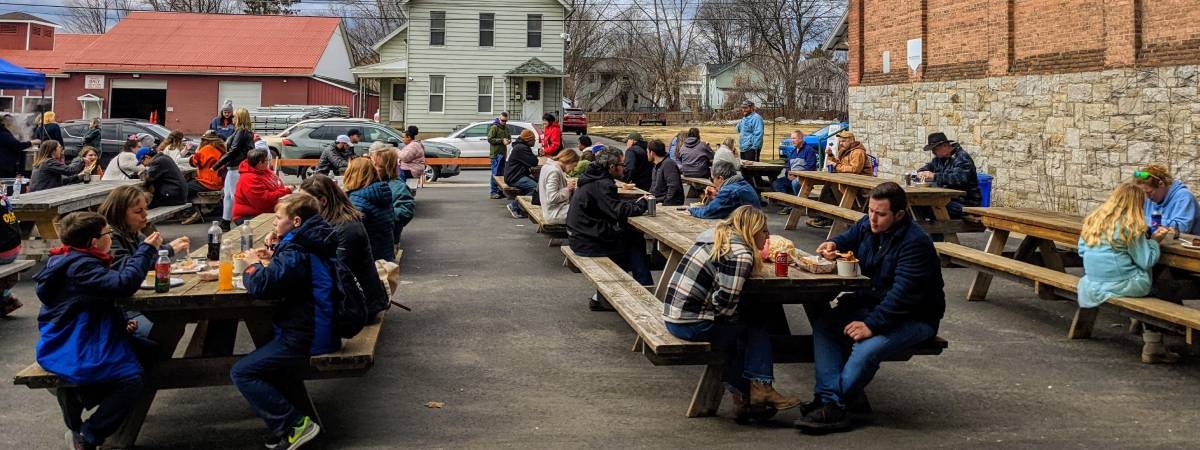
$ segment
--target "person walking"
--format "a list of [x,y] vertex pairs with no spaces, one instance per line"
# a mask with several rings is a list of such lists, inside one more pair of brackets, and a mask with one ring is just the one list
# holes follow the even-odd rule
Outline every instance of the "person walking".
[[403,136],[403,141],[404,147],[399,151],[400,169],[401,169],[399,174],[402,180],[406,181],[413,178],[417,179],[418,188],[423,185],[422,181],[426,165],[424,155],[425,151],[421,142],[416,139],[419,132],[418,126],[410,125],[405,130]]
[[741,150],[741,159],[751,161],[759,161],[761,151],[763,143],[764,124],[762,118],[755,110],[755,105],[752,101],[746,100],[741,105],[741,110],[743,117],[736,126],[736,130],[739,135],[739,141],[738,145]]
[[499,186],[493,177],[503,175],[503,171],[508,147],[511,143],[510,135],[507,129],[508,112],[501,112],[488,129],[487,136],[487,140],[489,144],[489,156],[491,160],[491,174],[493,178],[489,178],[490,190],[489,198],[494,199],[504,198]]

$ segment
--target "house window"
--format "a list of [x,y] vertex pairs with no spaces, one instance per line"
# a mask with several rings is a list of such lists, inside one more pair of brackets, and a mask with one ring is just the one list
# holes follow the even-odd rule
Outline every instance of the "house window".
[[14,97],[10,96],[0,97],[0,112],[14,112]]
[[494,44],[495,22],[495,13],[480,13],[479,18],[479,47],[492,47]]
[[406,97],[406,83],[393,83],[392,88],[392,92],[391,97],[392,101],[399,102],[404,102]]
[[441,46],[445,45],[446,31],[446,15],[445,11],[430,11],[430,46]]
[[542,47],[542,15],[538,14],[532,14],[527,16],[527,47]]
[[492,111],[493,97],[493,79],[490,77],[478,77],[477,112],[490,114]]
[[[53,110],[53,99],[50,97],[37,97],[27,96],[22,98],[22,112],[27,113],[44,112]],[[39,110],[39,104],[41,107]]]
[[441,75],[430,75],[429,112],[444,112],[445,82],[445,76]]

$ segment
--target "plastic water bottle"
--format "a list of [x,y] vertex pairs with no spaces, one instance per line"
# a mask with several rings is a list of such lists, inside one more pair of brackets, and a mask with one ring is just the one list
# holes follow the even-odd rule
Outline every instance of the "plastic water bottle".
[[13,195],[10,197],[13,199],[19,199],[22,189],[23,189],[24,181],[23,177],[19,176],[14,179],[13,184]]
[[255,236],[248,222],[244,222],[240,227],[240,251],[244,253],[253,249]]
[[158,250],[158,259],[155,265],[155,280],[154,287],[156,293],[165,293],[169,291],[170,287],[170,281],[171,261],[168,250]]
[[222,231],[219,221],[214,221],[208,231],[207,254],[207,259],[210,261],[219,261],[221,256]]

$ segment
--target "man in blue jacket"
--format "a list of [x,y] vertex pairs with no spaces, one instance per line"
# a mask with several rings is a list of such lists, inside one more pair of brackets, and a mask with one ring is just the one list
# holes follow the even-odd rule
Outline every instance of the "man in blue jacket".
[[961,218],[963,213],[962,207],[973,207],[980,206],[982,198],[978,180],[977,169],[970,155],[956,142],[948,139],[944,133],[936,132],[929,135],[924,150],[932,152],[934,156],[933,160],[918,169],[917,176],[924,181],[931,181],[935,186],[963,191],[966,193],[962,197],[952,200],[947,205],[947,210],[952,218]]
[[747,99],[741,105],[741,110],[743,117],[736,126],[736,130],[739,134],[739,146],[741,159],[758,162],[763,143],[764,125],[762,117],[755,110],[755,104]]
[[820,245],[816,252],[829,260],[839,257],[836,252],[853,251],[859,261],[862,274],[872,280],[868,288],[840,296],[834,309],[818,317],[813,324],[815,380],[814,401],[803,406],[804,416],[794,424],[805,431],[825,432],[847,430],[850,426],[846,407],[853,412],[870,412],[863,389],[873,379],[881,361],[891,355],[935,337],[945,306],[940,262],[931,238],[907,216],[907,196],[898,184],[887,181],[869,193],[868,215],[847,231]]
[[[59,224],[63,246],[53,249],[45,267],[36,277],[36,292],[43,305],[38,317],[40,337],[36,347],[36,361],[45,369],[74,387],[60,388],[59,401],[68,430],[68,435],[75,448],[95,449],[114,433],[141,396],[143,388],[143,370],[136,356],[129,334],[136,331],[136,322],[128,321],[113,300],[133,295],[152,266],[163,238],[156,232],[147,237],[118,269],[112,268],[112,256],[108,253],[112,243],[112,230],[100,214],[89,212],[77,212],[65,216]],[[97,408],[86,421],[81,420],[82,411]]]
[[692,216],[703,219],[725,219],[736,209],[743,205],[752,205],[758,208],[762,208],[757,191],[742,176],[729,161],[718,160],[713,163],[711,171],[711,179],[714,185],[706,188],[705,193],[707,197],[712,198],[706,205],[692,208],[688,210]]
[[[780,175],[773,182],[773,188],[778,192],[793,194],[799,194],[799,178],[789,173],[795,171],[814,171],[817,167],[817,153],[814,147],[804,144],[804,133],[799,130],[795,130],[790,133],[794,149]],[[791,213],[791,207],[786,206],[780,209],[779,215],[787,215]]]

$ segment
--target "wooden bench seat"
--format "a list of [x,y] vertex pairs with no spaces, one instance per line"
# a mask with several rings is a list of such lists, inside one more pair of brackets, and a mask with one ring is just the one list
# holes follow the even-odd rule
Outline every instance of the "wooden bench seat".
[[769,192],[761,194],[767,199],[794,207],[786,222],[785,229],[792,230],[797,227],[801,216],[813,214],[808,210],[814,210],[828,216],[854,223],[866,215],[865,213],[822,202],[818,200],[780,192]]
[[492,177],[495,182],[502,192],[509,200],[513,200],[520,194],[520,190],[516,188],[508,186],[504,180],[504,176],[497,175]]
[[973,268],[994,275],[1020,282],[1043,284],[1071,294],[1075,293],[1079,277],[1071,274],[985,252],[958,244],[943,242],[936,242],[935,247],[940,255],[954,263]]
[[36,264],[34,260],[19,259],[8,264],[0,265],[0,279],[23,272],[31,268]]
[[163,206],[151,209],[147,211],[147,218],[149,224],[158,223],[166,221],[179,214],[189,210],[192,208],[192,204],[182,204],[184,205]]
[[566,228],[565,224],[546,224],[539,205],[533,205],[531,196],[518,196],[517,201],[522,210],[524,210],[529,219],[537,226],[537,232],[541,233],[561,235],[565,236],[566,232]]

